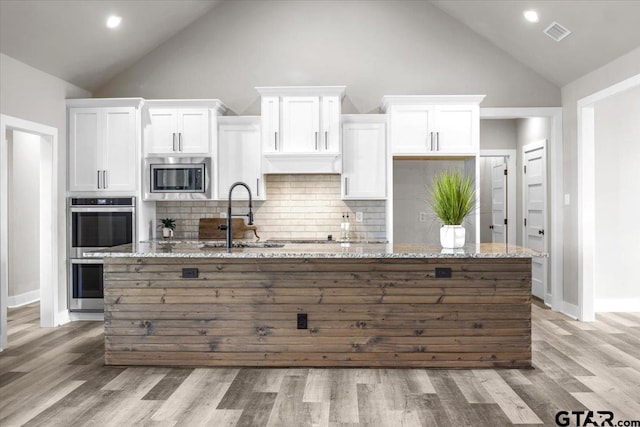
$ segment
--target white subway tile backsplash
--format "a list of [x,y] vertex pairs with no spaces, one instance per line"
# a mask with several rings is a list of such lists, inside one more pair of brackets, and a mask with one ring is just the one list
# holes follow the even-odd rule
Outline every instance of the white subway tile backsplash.
[[[299,175],[266,175],[267,201],[254,201],[254,222],[262,239],[326,239],[330,233],[336,241],[340,236],[340,225],[343,213],[349,213],[351,224],[351,234],[353,239],[385,239],[385,202],[380,200],[341,201],[340,175]],[[197,239],[199,218],[220,218],[220,212],[227,212],[227,201],[159,201],[156,205],[156,215],[158,219],[169,217],[176,219],[177,227],[175,235],[180,238]],[[233,208],[235,213],[244,213],[247,209],[247,201],[233,201]],[[364,222],[355,224],[355,211],[364,211]]]

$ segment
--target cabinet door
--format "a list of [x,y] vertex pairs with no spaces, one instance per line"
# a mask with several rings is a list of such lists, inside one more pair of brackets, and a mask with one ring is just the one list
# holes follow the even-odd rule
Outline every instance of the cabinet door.
[[434,130],[437,132],[436,143],[436,148],[439,153],[475,153],[478,149],[479,132],[477,128],[478,118],[478,108],[474,106],[452,106],[441,106],[436,109],[436,125]]
[[320,147],[321,151],[335,153],[339,153],[340,149],[340,116],[341,110],[340,101],[340,97],[327,96],[322,98],[322,112],[321,117],[322,125],[322,129],[320,137],[321,142]]
[[424,154],[432,151],[431,136],[433,116],[433,110],[431,106],[417,105],[401,105],[392,107],[391,116],[391,145],[393,154]]
[[383,123],[344,123],[343,128],[343,181],[342,186],[344,199],[382,199],[386,197],[386,158],[385,154],[386,128]]
[[280,137],[280,98],[277,96],[267,96],[262,97],[261,106],[262,147],[263,151],[271,153],[279,151],[281,142]]
[[282,97],[282,118],[281,122],[282,138],[282,148],[278,151],[289,153],[308,153],[320,151],[320,137],[319,120],[320,114],[319,101],[319,97],[313,97],[293,96],[293,97]]
[[101,136],[99,132],[101,121],[99,108],[70,108],[69,113],[69,191],[96,191],[98,188],[99,173],[98,159],[102,156],[99,150]]
[[177,109],[149,109],[150,127],[147,140],[145,140],[145,151],[150,154],[172,154],[177,152],[177,141],[178,137],[177,118]]
[[105,108],[103,112],[103,125],[102,164],[100,169],[104,172],[103,179],[103,186],[106,191],[136,191],[137,154],[136,137],[136,127],[135,108],[124,107],[122,108]]
[[[257,199],[264,197],[261,169],[260,134],[260,127],[257,122],[253,124],[220,124],[218,128],[218,198],[224,200],[228,199],[228,193],[232,184],[239,181],[245,183],[251,188],[252,196]],[[235,187],[233,195],[233,199],[248,199],[248,193],[244,187]]]
[[209,113],[207,109],[178,109],[178,129],[177,152],[187,154],[209,154],[210,150],[209,137]]

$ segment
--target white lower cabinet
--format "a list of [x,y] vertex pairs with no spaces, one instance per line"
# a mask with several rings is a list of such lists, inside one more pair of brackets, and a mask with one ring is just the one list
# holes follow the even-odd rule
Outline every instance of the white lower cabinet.
[[[262,157],[261,146],[260,116],[230,116],[218,118],[218,165],[217,194],[218,199],[227,200],[230,186],[237,182],[245,182],[250,188],[254,200],[265,198],[265,192],[261,164]],[[248,199],[248,193],[244,187],[239,186],[234,189],[233,199]]]
[[70,107],[69,112],[69,191],[82,192],[86,191],[113,192],[131,192],[137,190],[137,167],[140,160],[138,154],[138,122],[137,117],[138,109],[134,107]]
[[386,199],[386,115],[363,115],[342,115],[343,164],[342,171],[342,199]]

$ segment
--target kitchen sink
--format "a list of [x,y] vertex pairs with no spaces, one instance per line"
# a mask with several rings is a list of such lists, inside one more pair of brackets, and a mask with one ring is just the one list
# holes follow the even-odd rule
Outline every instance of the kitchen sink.
[[[232,243],[232,248],[281,248],[285,246],[285,243],[269,242],[239,242],[237,241]],[[204,242],[199,245],[199,247],[204,248],[226,248],[226,241],[211,241],[209,242]]]

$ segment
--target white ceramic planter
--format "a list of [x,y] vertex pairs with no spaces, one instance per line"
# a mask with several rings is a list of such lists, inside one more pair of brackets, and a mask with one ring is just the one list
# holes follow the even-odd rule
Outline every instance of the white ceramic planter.
[[166,228],[162,228],[162,232],[163,238],[169,238],[173,236],[173,230],[165,227]]
[[440,230],[440,241],[443,248],[452,249],[460,248],[464,247],[465,243],[466,233],[464,226],[460,225],[443,225]]

